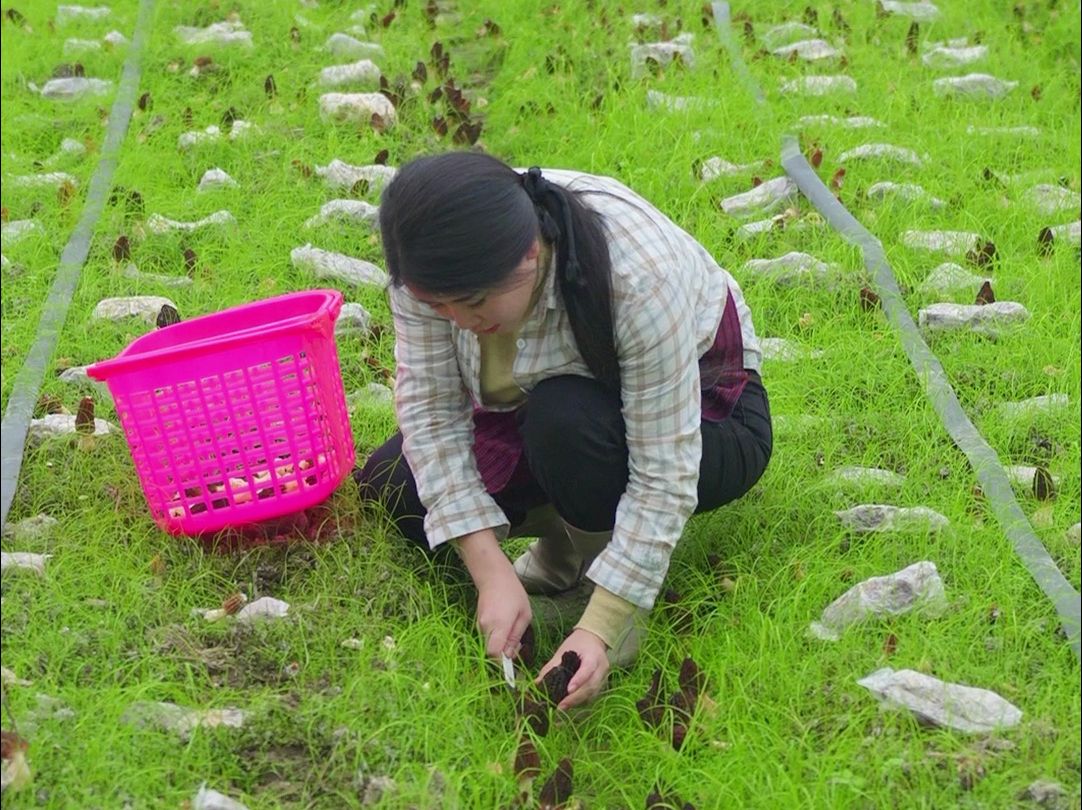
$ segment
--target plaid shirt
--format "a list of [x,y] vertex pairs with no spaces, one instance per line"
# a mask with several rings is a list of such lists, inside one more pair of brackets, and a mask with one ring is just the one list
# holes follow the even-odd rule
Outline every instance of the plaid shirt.
[[[617,508],[613,538],[586,573],[597,584],[641,607],[651,608],[667,571],[671,554],[696,504],[701,447],[699,358],[712,347],[730,295],[740,322],[745,368],[760,370],[761,354],[747,306],[737,283],[694,239],[644,199],[613,179],[562,170],[543,170],[545,178],[573,190],[587,192],[583,200],[602,215],[609,240],[616,346],[620,364],[623,409],[629,458],[629,482]],[[404,452],[427,510],[424,529],[431,547],[489,527],[503,540],[509,528],[507,518],[487,491],[473,451],[475,403],[480,403],[480,348],[475,334],[458,328],[413,297],[405,287],[391,287],[390,302],[395,321],[397,369],[395,399]],[[555,272],[550,273],[537,305],[519,330],[513,379],[527,394],[541,380],[558,375],[592,376],[578,350],[555,284]]]

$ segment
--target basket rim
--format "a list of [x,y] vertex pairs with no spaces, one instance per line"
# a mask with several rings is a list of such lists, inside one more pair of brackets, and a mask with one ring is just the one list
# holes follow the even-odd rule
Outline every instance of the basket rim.
[[133,351],[143,336],[134,340],[116,356],[90,365],[86,370],[90,378],[107,382],[111,378],[181,356],[192,357],[229,347],[263,340],[279,334],[310,326],[329,315],[333,323],[340,311],[344,298],[340,291],[331,289],[315,289],[298,291],[268,298],[253,300],[191,319],[189,324],[216,318],[242,308],[307,297],[324,299],[322,305],[312,311],[281,320],[201,339],[141,352]]

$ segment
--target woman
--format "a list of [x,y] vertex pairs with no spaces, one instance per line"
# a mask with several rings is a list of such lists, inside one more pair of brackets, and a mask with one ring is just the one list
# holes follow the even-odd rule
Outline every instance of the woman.
[[[701,245],[650,204],[613,179],[560,170],[518,172],[491,156],[462,152],[420,158],[402,167],[383,193],[379,215],[396,332],[397,381],[395,399],[400,432],[374,453],[357,476],[364,496],[384,503],[404,535],[428,550],[449,542],[457,549],[478,588],[477,621],[490,656],[514,655],[532,617],[527,593],[553,593],[573,587],[586,576],[595,586],[583,616],[538,677],[573,649],[583,661],[561,709],[587,701],[603,687],[610,665],[629,663],[638,651],[639,627],[661,587],[674,548],[691,513],[712,510],[743,495],[764,472],[773,446],[768,401],[759,376],[761,353],[741,290]],[[539,538],[512,564],[498,544],[509,535]]]

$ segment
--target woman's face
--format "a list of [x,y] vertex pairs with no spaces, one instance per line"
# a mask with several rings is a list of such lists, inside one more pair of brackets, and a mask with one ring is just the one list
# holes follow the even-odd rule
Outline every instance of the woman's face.
[[540,250],[540,244],[536,239],[523,259],[500,287],[464,296],[446,295],[433,295],[412,287],[408,287],[416,299],[428,305],[440,316],[455,323],[459,328],[479,334],[514,334],[526,319],[537,281]]

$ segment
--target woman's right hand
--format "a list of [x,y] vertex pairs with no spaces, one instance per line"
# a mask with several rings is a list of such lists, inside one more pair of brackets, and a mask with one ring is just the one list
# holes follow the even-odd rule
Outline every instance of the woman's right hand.
[[482,585],[478,584],[477,623],[486,641],[486,654],[498,659],[502,654],[512,658],[518,654],[521,640],[529,625],[532,617],[530,604],[526,593],[508,560],[506,572],[493,576]]
[[495,659],[503,655],[514,657],[518,652],[522,636],[529,626],[532,616],[529,600],[509,560],[500,547],[495,535],[491,530],[484,530],[459,538],[456,542],[458,550],[478,590],[477,623],[486,641],[486,653]]

